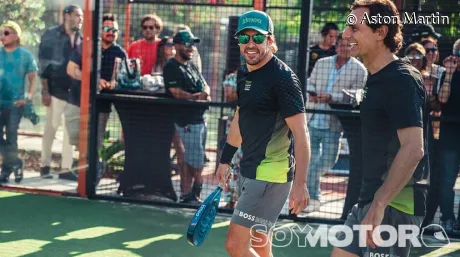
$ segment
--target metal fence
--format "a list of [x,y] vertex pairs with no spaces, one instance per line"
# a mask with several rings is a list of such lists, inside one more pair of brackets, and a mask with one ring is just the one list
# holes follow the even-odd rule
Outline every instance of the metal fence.
[[[240,64],[239,49],[233,36],[238,16],[256,7],[267,12],[273,19],[277,44],[279,48],[277,56],[292,68],[305,86],[305,96],[309,97],[311,73],[316,62],[313,49],[324,40],[320,32],[326,22],[336,23],[339,32],[345,28],[346,17],[349,12],[345,3],[334,1],[300,1],[286,0],[246,1],[240,0],[190,1],[149,1],[105,0],[101,1],[87,1],[95,5],[85,10],[83,52],[90,52],[92,57],[83,60],[82,99],[82,123],[80,138],[81,145],[74,149],[73,159],[79,177],[57,183],[49,179],[44,185],[37,176],[41,168],[36,162],[27,169],[29,175],[18,185],[8,184],[12,187],[34,188],[74,193],[78,182],[78,194],[95,198],[192,207],[198,205],[180,201],[182,191],[193,190],[194,183],[183,181],[181,164],[183,155],[179,138],[198,144],[205,141],[203,152],[189,154],[189,158],[204,165],[195,188],[202,199],[216,187],[217,182],[213,174],[217,166],[220,150],[235,108],[234,100],[224,91],[230,87],[232,76]],[[135,51],[130,49],[135,41],[141,40],[144,35],[141,19],[147,14],[155,13],[161,20],[162,26],[158,37],[168,43],[183,23],[201,40],[194,54],[194,62],[211,90],[211,102],[192,102],[173,99],[163,90],[152,92],[124,88],[106,91],[97,90],[100,79],[97,71],[114,69],[101,59],[110,56],[101,46],[104,35],[102,18],[107,13],[113,13],[118,24],[116,43],[131,56]],[[335,134],[333,145],[323,141],[332,141],[334,135],[330,134],[315,142],[323,149],[315,149],[317,154],[332,151],[331,155],[324,157],[322,161],[328,163],[315,186],[321,197],[319,207],[304,216],[310,221],[341,222],[346,216],[349,209],[357,200],[361,177],[361,165],[359,111],[340,104],[331,109],[309,106],[308,113],[324,120],[336,119],[343,127],[343,131]],[[423,46],[427,49],[437,48],[437,52],[427,51],[425,55],[436,54],[432,57],[439,66],[452,52],[453,44],[458,37],[459,12],[447,2],[440,7],[439,15],[448,15],[450,24],[435,25],[434,29],[443,35],[435,43]],[[206,114],[205,136],[193,140],[185,138],[190,131],[177,129],[173,122],[176,115],[186,116],[203,107]],[[35,101],[41,121],[38,126],[33,127],[23,122],[21,126],[25,136],[21,145],[30,145],[31,136],[40,136],[44,133],[47,108],[41,105],[41,94],[37,93]],[[435,10],[430,1],[420,6],[409,5],[404,1],[397,1],[404,11],[430,15]],[[235,199],[236,180],[226,191],[222,206],[224,210],[231,212]],[[433,140],[439,140],[439,119],[446,120],[453,117],[442,116],[442,112],[433,112]],[[459,212],[460,186],[454,183],[454,212]],[[411,42],[411,26],[405,26],[405,48]],[[31,158],[39,159],[41,147],[39,143]],[[63,160],[61,154],[53,154],[53,162],[59,163]],[[288,215],[287,204],[282,212],[285,218],[299,219]],[[65,135],[62,128],[56,133],[63,143]],[[328,76],[328,71],[318,68],[317,75]],[[440,212],[436,212],[435,222],[440,222]],[[51,167],[62,174],[62,167]],[[29,47],[32,52],[38,52],[36,47]],[[24,151],[24,155],[31,155],[30,151]]]

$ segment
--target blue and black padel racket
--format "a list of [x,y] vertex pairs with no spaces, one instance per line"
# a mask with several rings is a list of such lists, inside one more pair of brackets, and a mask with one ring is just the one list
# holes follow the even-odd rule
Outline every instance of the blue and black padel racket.
[[[221,197],[221,193],[226,185],[219,184],[215,190],[208,196],[195,213],[188,227],[187,234],[187,238],[189,243],[194,246],[200,246],[206,239],[211,229],[218,211],[219,204]],[[231,163],[230,167],[227,172],[225,181],[227,181],[233,169],[233,165]]]

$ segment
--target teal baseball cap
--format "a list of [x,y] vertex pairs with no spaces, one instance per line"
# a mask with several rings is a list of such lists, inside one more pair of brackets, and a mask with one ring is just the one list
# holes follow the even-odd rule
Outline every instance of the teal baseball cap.
[[273,34],[274,30],[273,22],[268,14],[261,11],[253,10],[247,12],[243,14],[239,17],[237,30],[235,36],[244,30],[248,29],[252,29],[257,31],[263,34]]
[[173,38],[173,43],[177,44],[181,44],[185,43],[194,44],[200,43],[200,38],[194,36],[193,33],[187,30],[181,30],[175,34]]

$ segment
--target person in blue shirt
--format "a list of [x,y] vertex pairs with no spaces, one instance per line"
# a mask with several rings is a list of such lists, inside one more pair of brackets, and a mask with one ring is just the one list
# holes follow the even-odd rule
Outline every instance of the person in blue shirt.
[[[12,172],[15,176],[15,182],[19,183],[23,177],[23,162],[18,157],[18,143],[17,145],[19,123],[23,115],[24,107],[29,99],[31,99],[35,91],[35,79],[38,68],[35,60],[31,53],[20,45],[20,39],[22,31],[19,25],[13,21],[9,21],[0,27],[0,39],[3,45],[0,49],[0,152],[3,158],[0,176],[0,183],[7,183]],[[26,76],[29,82],[27,94],[25,92]],[[4,132],[6,137],[4,139]]]

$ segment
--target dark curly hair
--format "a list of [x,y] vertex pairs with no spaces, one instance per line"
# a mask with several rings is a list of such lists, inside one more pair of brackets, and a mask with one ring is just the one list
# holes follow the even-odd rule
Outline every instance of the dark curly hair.
[[[380,16],[385,17],[400,17],[399,11],[397,9],[394,3],[390,0],[357,0],[350,6],[351,10],[354,10],[358,8],[369,8],[369,17],[375,17],[380,14]],[[382,23],[378,23],[366,24],[374,31],[384,25],[388,27],[388,32],[384,40],[384,44],[389,48],[391,52],[396,53],[401,49],[403,40],[402,31],[402,24],[399,18],[397,22],[391,22],[386,24]]]

